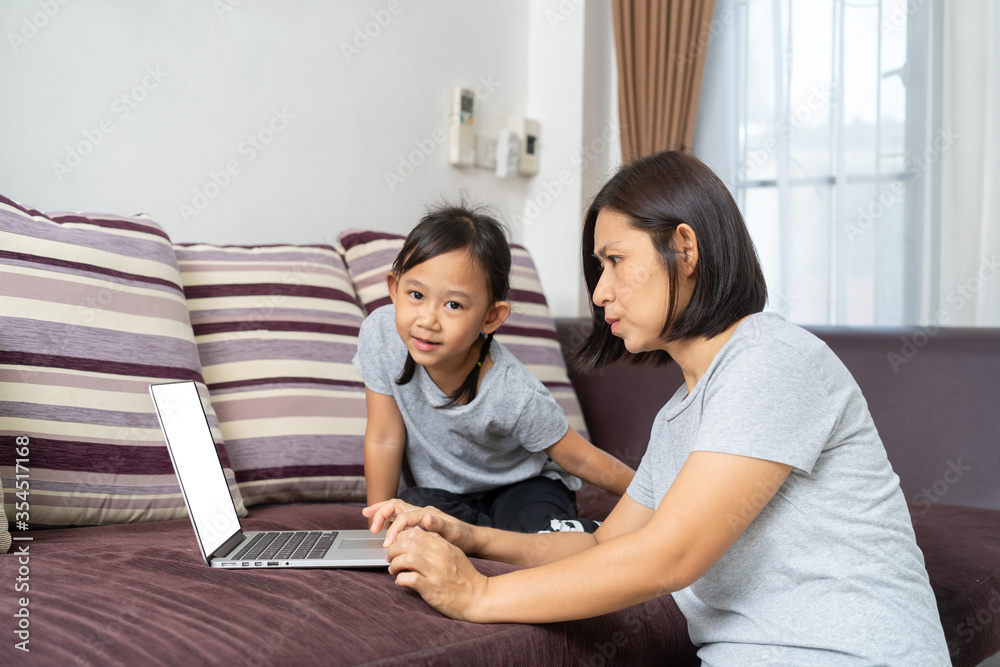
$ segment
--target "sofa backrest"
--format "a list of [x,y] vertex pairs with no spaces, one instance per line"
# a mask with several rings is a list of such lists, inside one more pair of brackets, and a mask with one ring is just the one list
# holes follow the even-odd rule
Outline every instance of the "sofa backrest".
[[[907,500],[919,506],[939,503],[1000,509],[1000,329],[806,327],[829,345],[847,367],[860,386]],[[570,371],[594,443],[636,466],[645,449],[654,416],[683,381],[677,365],[657,369],[618,364],[599,375],[583,375]],[[581,319],[564,319],[557,322],[564,352],[581,343],[590,323]]]
[[1000,328],[857,328],[831,327],[810,329],[826,342],[845,364],[861,388],[907,500],[915,504],[939,503],[1000,509]]

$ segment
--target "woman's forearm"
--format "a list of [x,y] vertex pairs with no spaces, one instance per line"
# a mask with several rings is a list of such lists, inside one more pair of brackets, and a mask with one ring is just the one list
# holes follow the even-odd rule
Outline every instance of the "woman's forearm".
[[[669,563],[676,562],[643,531],[635,531],[573,554],[569,554],[559,562],[521,570],[489,578],[485,594],[479,598],[467,618],[480,622],[546,623],[587,618],[625,608],[679,589],[687,585],[681,578],[673,575]],[[553,537],[567,537],[574,534],[554,534]]]

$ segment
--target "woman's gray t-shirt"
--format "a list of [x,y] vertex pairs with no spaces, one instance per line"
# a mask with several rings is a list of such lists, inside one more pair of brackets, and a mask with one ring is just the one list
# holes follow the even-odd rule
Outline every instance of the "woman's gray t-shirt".
[[[903,496],[861,392],[843,363],[817,337],[771,313],[753,315],[742,322],[689,395],[683,385],[656,416],[648,449],[627,492],[638,503],[655,509],[692,451],[720,452],[790,464],[794,469],[753,522],[721,559],[694,584],[674,594],[704,665],[951,665],[934,597]],[[766,496],[749,497],[740,512],[752,512]]]
[[407,350],[396,330],[394,305],[387,305],[374,310],[362,323],[354,363],[368,388],[375,393],[393,396],[402,415],[407,432],[406,459],[415,484],[420,487],[445,489],[454,493],[475,494],[540,476],[562,481],[571,491],[581,488],[580,480],[561,469],[543,451],[560,440],[570,429],[565,413],[541,382],[498,341],[492,341],[490,352],[493,365],[483,377],[476,398],[468,404],[442,409],[448,399],[419,364],[410,382],[401,386],[396,383],[407,357]]

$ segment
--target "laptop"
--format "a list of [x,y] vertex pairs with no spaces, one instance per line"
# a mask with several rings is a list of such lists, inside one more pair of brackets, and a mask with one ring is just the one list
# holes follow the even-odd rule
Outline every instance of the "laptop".
[[196,385],[193,381],[150,384],[150,392],[201,552],[206,564],[212,567],[250,570],[256,568],[310,568],[387,567],[386,550],[382,545],[384,537],[362,530],[243,531],[228,486]]

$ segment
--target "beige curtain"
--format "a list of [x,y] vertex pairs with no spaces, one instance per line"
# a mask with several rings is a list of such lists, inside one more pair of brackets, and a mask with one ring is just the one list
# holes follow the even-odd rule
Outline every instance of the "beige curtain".
[[619,79],[619,105],[623,162],[627,163],[644,156],[664,150],[690,150],[693,141],[698,102],[715,0],[612,0]]

